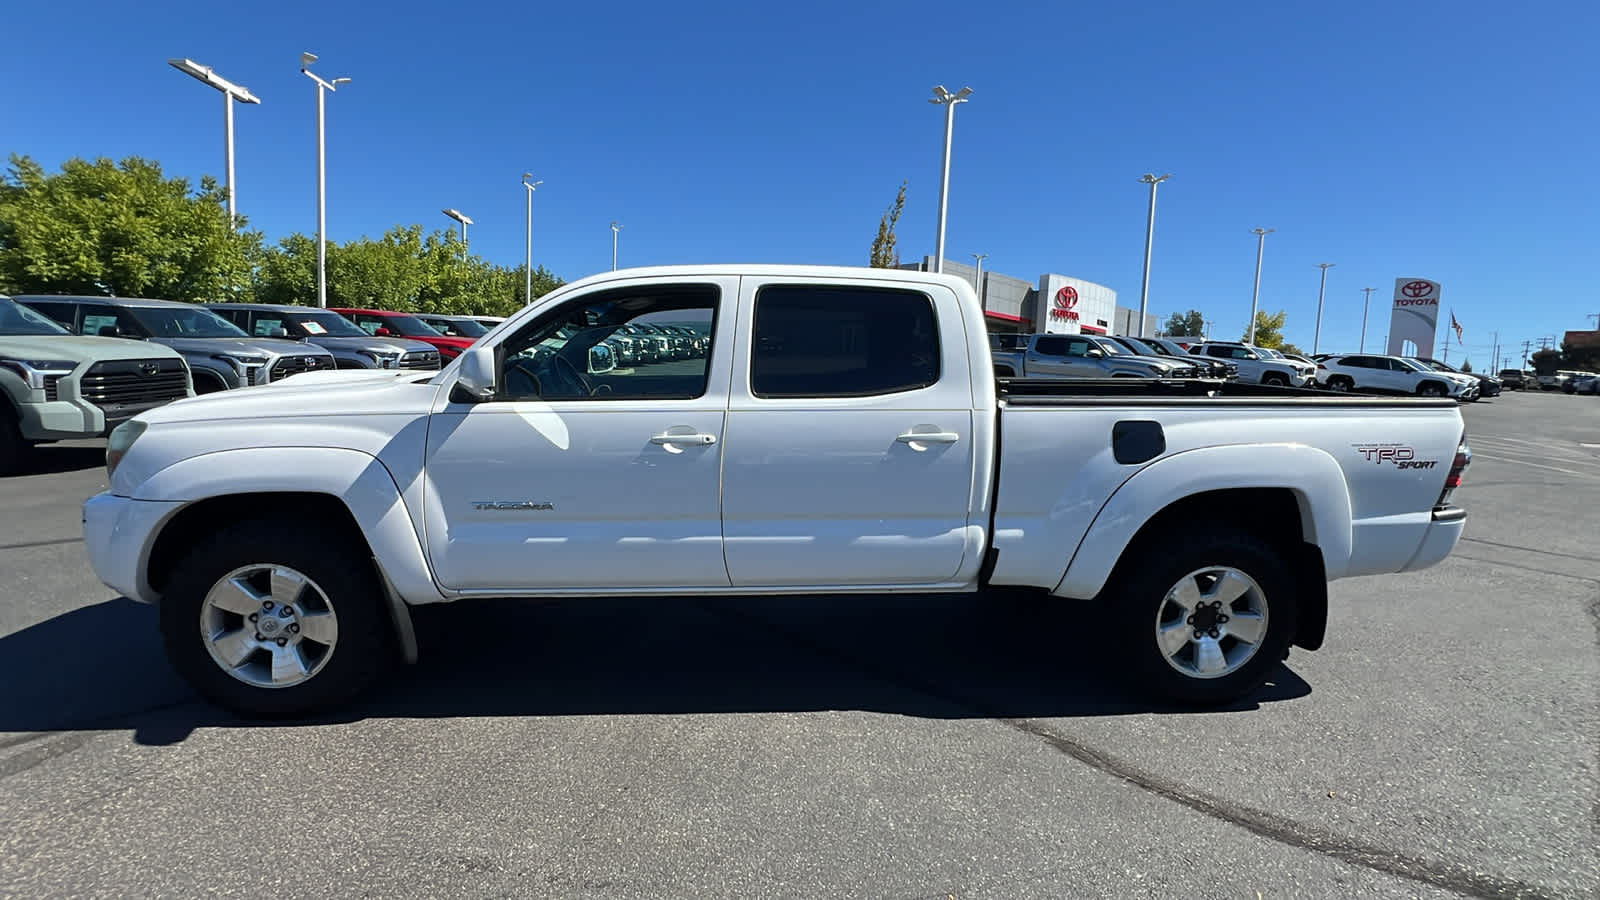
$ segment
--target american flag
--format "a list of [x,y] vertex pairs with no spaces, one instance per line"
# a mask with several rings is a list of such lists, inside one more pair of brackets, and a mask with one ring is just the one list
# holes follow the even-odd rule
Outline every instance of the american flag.
[[1458,341],[1458,345],[1462,344],[1462,328],[1455,318],[1452,310],[1450,315],[1451,319],[1451,328],[1455,331]]

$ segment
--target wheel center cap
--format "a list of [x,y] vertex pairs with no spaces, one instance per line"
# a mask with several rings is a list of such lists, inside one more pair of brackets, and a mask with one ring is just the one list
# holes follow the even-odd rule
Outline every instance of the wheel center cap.
[[1219,609],[1217,605],[1201,603],[1195,610],[1192,619],[1193,628],[1200,632],[1209,632],[1216,629],[1219,622]]
[[268,616],[261,619],[258,624],[258,630],[264,635],[275,637],[283,627],[277,618]]

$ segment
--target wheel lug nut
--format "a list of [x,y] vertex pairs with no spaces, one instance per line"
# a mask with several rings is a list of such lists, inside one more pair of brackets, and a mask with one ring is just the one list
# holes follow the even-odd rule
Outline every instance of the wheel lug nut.
[[255,633],[254,639],[258,642],[264,641],[264,637],[259,633]]
[[282,618],[289,618],[294,614],[292,608],[286,605],[280,608],[279,615]]
[[253,613],[248,616],[248,621],[254,622],[258,620],[258,614]]
[[264,601],[262,604],[262,609],[266,611],[271,611],[274,607],[274,603],[271,601]]
[[276,642],[279,647],[284,647],[288,642],[286,638],[279,637]]
[[298,633],[300,629],[299,628],[298,624],[292,623],[288,627],[288,631],[292,633]]

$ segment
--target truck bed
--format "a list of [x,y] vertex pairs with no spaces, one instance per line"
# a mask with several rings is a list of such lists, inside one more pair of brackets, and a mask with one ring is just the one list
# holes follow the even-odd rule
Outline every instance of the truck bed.
[[1429,398],[1398,396],[1355,396],[1314,389],[1300,389],[1258,384],[1197,379],[1170,380],[1121,378],[1113,379],[1020,378],[1000,378],[995,380],[997,397],[1009,406],[1064,406],[1114,404],[1189,405],[1196,401],[1211,401],[1221,405],[1303,405],[1310,403],[1323,408],[1455,408],[1459,402],[1450,398]]

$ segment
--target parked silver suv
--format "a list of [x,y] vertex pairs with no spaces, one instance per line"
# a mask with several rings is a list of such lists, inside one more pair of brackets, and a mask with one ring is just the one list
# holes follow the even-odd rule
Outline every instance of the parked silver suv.
[[1275,358],[1252,345],[1239,342],[1206,342],[1190,348],[1191,354],[1211,357],[1225,360],[1237,366],[1239,381],[1247,383],[1257,383],[1299,388],[1311,384],[1316,370],[1311,364]]

